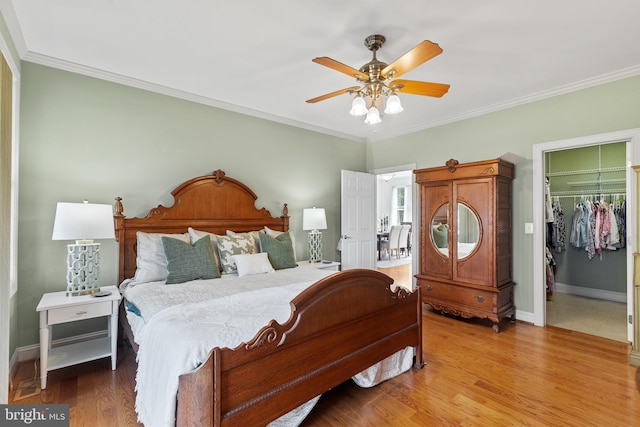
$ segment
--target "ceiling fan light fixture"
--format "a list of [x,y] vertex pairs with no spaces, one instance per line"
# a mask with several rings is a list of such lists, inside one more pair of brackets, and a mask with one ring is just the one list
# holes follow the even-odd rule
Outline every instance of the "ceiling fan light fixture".
[[391,94],[388,98],[386,102],[386,107],[384,111],[385,114],[396,114],[402,112],[403,110],[400,99],[396,94]]
[[381,120],[378,109],[374,106],[373,106],[368,110],[367,115],[365,121],[366,124],[376,124],[381,123]]
[[335,91],[307,100],[306,103],[314,103],[347,93],[355,96],[349,113],[354,116],[362,116],[366,114],[365,124],[376,124],[381,123],[380,113],[375,105],[381,106],[386,97],[384,113],[389,115],[401,113],[404,109],[396,92],[440,98],[448,92],[450,85],[446,84],[411,80],[397,79],[399,77],[443,52],[437,44],[425,39],[409,51],[390,64],[378,60],[376,53],[382,47],[386,40],[384,36],[377,34],[367,36],[364,43],[366,48],[372,52],[372,60],[357,69],[349,66],[328,57],[316,57],[312,61],[347,75],[356,79],[358,86],[353,86]]
[[349,113],[354,116],[363,116],[367,113],[366,102],[363,97],[359,96],[356,96],[353,101],[351,109]]

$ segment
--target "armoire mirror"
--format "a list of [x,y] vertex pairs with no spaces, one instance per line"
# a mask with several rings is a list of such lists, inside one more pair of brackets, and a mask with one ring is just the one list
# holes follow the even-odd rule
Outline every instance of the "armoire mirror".
[[[480,233],[480,226],[478,218],[475,214],[468,206],[463,203],[457,203],[457,217],[458,221],[457,232],[457,242],[458,259],[462,259],[470,255],[476,247],[479,241]],[[449,238],[448,209],[448,202],[438,208],[433,216],[431,223],[431,240],[440,253],[445,257],[449,257]]]
[[458,259],[463,259],[471,254],[478,244],[480,235],[480,228],[479,221],[476,215],[468,206],[463,203],[458,203],[458,213],[457,211],[458,223],[457,231],[458,237]]
[[448,242],[448,234],[449,230],[448,225],[448,203],[445,203],[438,208],[433,216],[431,223],[431,238],[434,245],[442,255],[449,257]]

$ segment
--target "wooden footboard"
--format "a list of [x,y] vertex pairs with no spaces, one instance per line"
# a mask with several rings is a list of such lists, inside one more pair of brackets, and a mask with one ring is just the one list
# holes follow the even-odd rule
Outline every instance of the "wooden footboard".
[[314,284],[291,302],[292,316],[282,325],[274,321],[262,328],[252,340],[233,349],[217,348],[212,350],[207,361],[194,372],[180,376],[177,410],[177,426],[265,425],[318,395],[325,392],[407,346],[416,347],[415,368],[423,367],[420,290],[409,292],[403,288],[391,292],[392,278],[373,270],[356,269],[334,274]]

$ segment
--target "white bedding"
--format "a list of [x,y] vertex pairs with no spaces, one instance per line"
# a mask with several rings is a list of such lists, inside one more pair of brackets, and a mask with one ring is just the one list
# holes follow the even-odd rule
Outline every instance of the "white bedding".
[[[460,259],[465,257],[469,255],[476,247],[476,243],[466,243],[458,242],[458,258]],[[449,247],[439,248],[438,249],[439,252],[448,257],[449,255]]]
[[[139,344],[136,394],[136,409],[139,421],[148,427],[175,426],[176,395],[179,375],[194,370],[205,361],[211,349],[215,347],[234,347],[253,338],[258,330],[273,319],[281,323],[286,322],[291,313],[290,302],[295,296],[318,280],[334,273],[310,267],[298,267],[254,276],[236,277],[190,282],[184,284],[166,285],[161,282],[124,286],[124,297],[141,310],[142,318],[128,313],[127,318],[134,318],[135,341]],[[353,378],[358,384],[365,387],[374,385],[409,369],[413,360],[413,348],[407,348]],[[272,423],[273,426],[294,426],[302,422],[315,403],[315,399]]]

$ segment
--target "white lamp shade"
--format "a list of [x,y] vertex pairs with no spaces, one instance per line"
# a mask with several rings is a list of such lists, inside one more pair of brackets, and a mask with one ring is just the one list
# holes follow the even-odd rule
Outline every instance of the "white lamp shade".
[[59,202],[57,206],[52,238],[52,240],[82,240],[105,239],[111,239],[115,238],[113,210],[111,205],[104,204],[72,203]]
[[325,208],[317,208],[305,208],[303,211],[303,230],[322,230],[327,229],[327,225],[325,212]]
[[388,97],[386,104],[386,107],[384,111],[385,114],[389,114],[390,115],[399,113],[403,111],[403,108],[401,104],[400,99],[397,95],[393,94]]
[[354,116],[362,116],[366,114],[367,114],[366,102],[365,101],[363,97],[359,96],[358,96],[356,97],[355,97],[352,103],[352,107],[349,113]]
[[366,124],[376,124],[381,123],[381,120],[378,109],[375,107],[371,107],[368,111],[365,121]]

